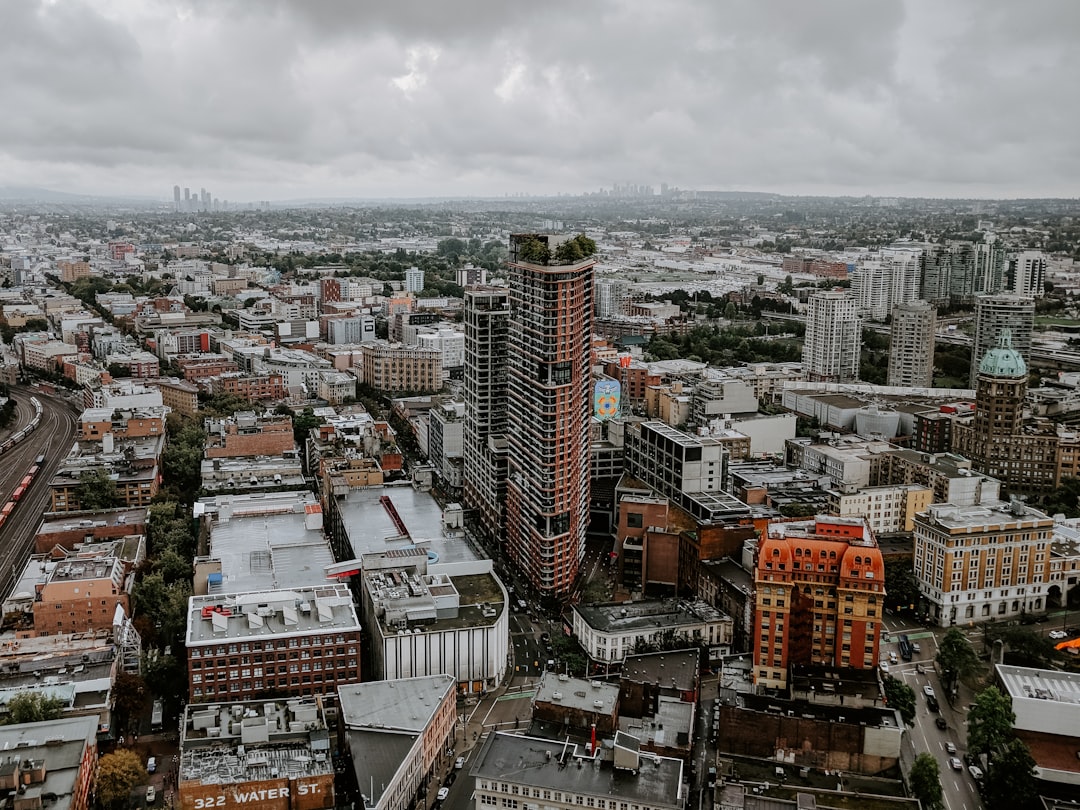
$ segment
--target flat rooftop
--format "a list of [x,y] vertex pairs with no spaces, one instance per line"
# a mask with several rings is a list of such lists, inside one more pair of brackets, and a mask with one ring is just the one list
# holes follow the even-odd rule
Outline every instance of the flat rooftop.
[[37,530],[37,535],[74,531],[84,531],[92,533],[94,529],[99,529],[130,525],[144,525],[147,517],[147,508],[139,509],[121,509],[98,511],[91,514],[81,514],[77,517],[63,513],[58,517],[44,519]]
[[552,672],[545,671],[537,687],[533,702],[565,707],[571,710],[613,716],[620,692],[619,686],[599,681],[590,681]]
[[701,601],[691,602],[684,600],[657,600],[650,601],[600,605],[575,604],[572,609],[583,617],[588,625],[598,631],[624,633],[647,629],[651,632],[667,627],[672,628],[709,622],[718,622],[727,618],[719,610]]
[[424,730],[449,692],[454,691],[456,682],[449,674],[436,675],[345,685],[338,688],[341,721],[351,730],[382,729],[418,733]]
[[1057,702],[1076,706],[1080,704],[1080,673],[1064,672],[1000,664],[996,666],[998,677],[1013,698],[1031,698]]
[[585,756],[583,748],[573,745],[566,750],[565,765],[560,762],[563,746],[557,741],[499,733],[490,734],[476,756],[470,774],[476,778],[562,791],[579,795],[603,797],[608,800],[648,804],[657,807],[682,807],[684,797],[680,796],[683,766],[681,760],[641,754],[639,769],[614,768],[612,744],[606,740],[596,758]]
[[195,596],[190,598],[187,626],[187,645],[238,639],[291,637],[300,635],[324,633],[331,630],[360,632],[360,625],[350,591],[341,584],[302,589],[266,591],[240,594]]
[[624,680],[640,683],[658,683],[665,687],[673,686],[681,691],[693,691],[697,685],[700,660],[700,654],[697,648],[626,656],[620,678]]
[[[200,499],[196,504],[196,514],[203,512],[214,515],[210,536],[209,556],[221,561],[222,593],[232,593],[312,587],[329,582],[324,569],[336,562],[322,529],[321,510],[314,496],[309,491],[288,491],[284,492],[220,496]],[[309,519],[309,508],[320,510],[318,519]]]
[[1018,528],[1024,525],[1034,527],[1041,525],[1049,529],[1054,525],[1051,517],[1037,510],[1018,502],[989,501],[974,505],[936,504],[929,505],[925,514],[932,525],[939,526],[946,530],[975,531],[989,530],[990,527],[1009,526]]
[[[353,489],[339,503],[344,525],[351,541],[354,557],[417,545],[436,555],[431,562],[466,562],[480,559],[462,532],[447,534],[443,531],[442,510],[430,494],[416,491],[410,486],[382,486]],[[384,496],[389,498],[409,536],[403,536],[380,499]]]

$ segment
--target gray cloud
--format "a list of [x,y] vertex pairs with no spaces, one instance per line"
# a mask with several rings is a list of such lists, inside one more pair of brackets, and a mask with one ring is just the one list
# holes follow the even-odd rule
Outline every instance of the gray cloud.
[[1080,154],[1071,144],[1077,113],[1071,101],[1080,59],[1071,39],[1080,28],[1080,3],[1055,0],[1025,6],[1006,0],[876,2],[836,1],[595,0],[591,2],[377,0],[153,1],[134,0],[42,2],[15,0],[0,5],[5,44],[0,51],[0,182],[75,190],[167,194],[172,184],[204,186],[230,199],[325,195],[360,196],[579,191],[625,182],[797,192],[1005,196],[1074,195]]

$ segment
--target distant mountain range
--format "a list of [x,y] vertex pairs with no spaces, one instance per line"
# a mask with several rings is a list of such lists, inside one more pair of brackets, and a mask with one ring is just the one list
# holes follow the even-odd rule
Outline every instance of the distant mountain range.
[[162,201],[151,196],[130,195],[94,195],[76,194],[29,186],[0,186],[0,200],[15,201],[79,204],[87,204],[105,201],[149,203],[158,203]]

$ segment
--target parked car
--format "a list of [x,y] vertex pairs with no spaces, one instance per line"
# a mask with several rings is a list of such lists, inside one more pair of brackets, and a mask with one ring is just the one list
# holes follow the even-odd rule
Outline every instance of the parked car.
[[947,729],[947,723],[944,718],[939,716],[935,720],[935,724],[938,729],[943,730]]
[[916,641],[911,644],[913,652],[917,654],[921,652],[921,647],[920,643]]
[[146,794],[146,800],[147,804],[153,804],[156,800],[156,787],[152,785],[147,787]]
[[889,664],[885,661],[879,662],[879,667],[882,672],[889,673]]
[[958,771],[962,770],[963,766],[961,760],[954,756],[949,759],[949,764],[952,769]]
[[148,758],[147,763],[146,769],[148,773],[152,774],[156,772],[156,758],[152,756]]
[[1057,640],[1066,639],[1069,635],[1063,630],[1054,630],[1050,631],[1048,635],[1050,639]]
[[463,769],[465,762],[465,757],[458,757],[455,762],[455,770],[459,770]]
[[437,801],[441,802],[445,800],[448,796],[449,792],[449,788],[445,787],[440,787],[437,793]]
[[983,777],[983,773],[981,769],[976,765],[969,765],[968,770],[973,779],[977,781],[981,780]]

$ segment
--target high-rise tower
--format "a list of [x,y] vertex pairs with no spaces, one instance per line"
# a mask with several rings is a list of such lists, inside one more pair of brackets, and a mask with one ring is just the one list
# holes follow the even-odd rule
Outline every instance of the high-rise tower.
[[924,301],[914,301],[896,306],[892,311],[891,334],[887,380],[889,386],[932,388],[934,363],[936,310],[934,306]]
[[807,380],[838,383],[851,382],[858,380],[861,347],[861,320],[857,312],[856,299],[844,291],[821,291],[809,297],[803,355],[804,372]]
[[504,537],[507,466],[507,341],[510,312],[509,292],[506,288],[486,287],[469,287],[464,294],[465,355],[464,378],[464,396],[466,404],[463,429],[463,495],[466,506],[476,513],[480,527],[490,541]]
[[1003,331],[1007,329],[1011,336],[1011,348],[1019,353],[1026,363],[1030,364],[1030,350],[1035,311],[1034,299],[1026,296],[1008,295],[976,295],[975,300],[975,332],[972,348],[970,375],[970,388],[976,388],[979,366],[986,353],[998,346]]
[[506,546],[510,557],[543,597],[560,598],[570,593],[583,557],[589,510],[590,480],[590,348],[593,306],[593,260],[567,237],[518,233],[511,238],[508,272],[510,309],[507,355],[507,433],[508,473],[506,493]]

